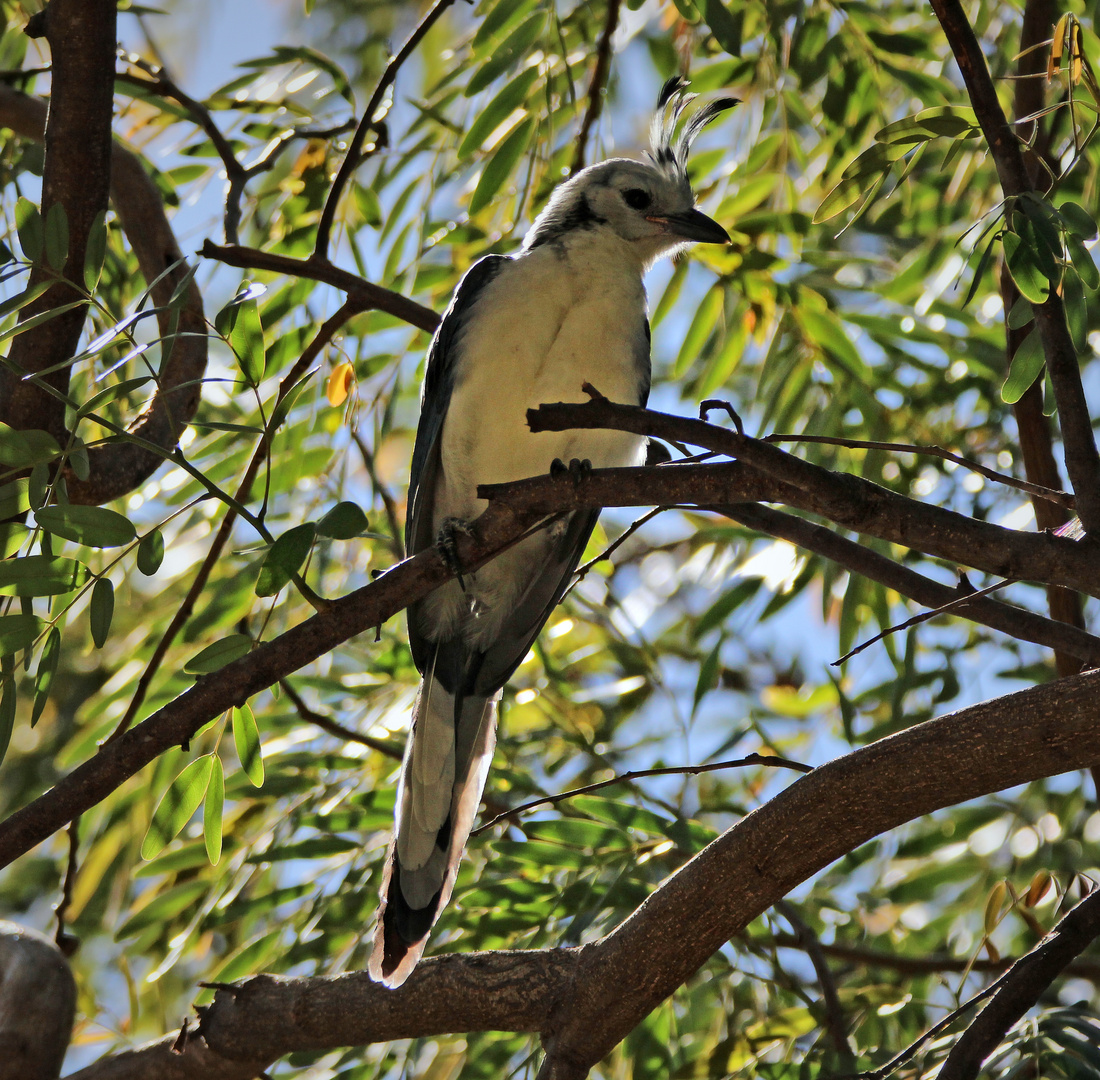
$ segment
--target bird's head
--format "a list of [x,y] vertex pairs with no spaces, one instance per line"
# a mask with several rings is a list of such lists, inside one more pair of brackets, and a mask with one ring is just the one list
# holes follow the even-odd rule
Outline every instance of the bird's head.
[[688,83],[678,78],[669,80],[662,89],[651,131],[652,148],[644,161],[616,158],[588,167],[557,188],[525,238],[524,248],[528,251],[548,242],[565,241],[576,232],[609,231],[629,244],[643,265],[689,242],[730,243],[726,229],[694,207],[695,200],[686,169],[688,152],[694,139],[707,123],[739,102],[733,98],[718,99],[701,108],[676,131],[683,110],[694,96],[682,93]]

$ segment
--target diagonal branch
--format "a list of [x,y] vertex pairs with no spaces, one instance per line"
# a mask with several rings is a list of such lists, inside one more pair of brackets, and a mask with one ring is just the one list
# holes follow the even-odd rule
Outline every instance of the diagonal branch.
[[[1062,298],[1052,290],[1046,301],[1032,305],[1057,405],[1062,431],[1067,472],[1077,500],[1078,512],[1086,531],[1100,533],[1100,459],[1080,375],[1078,357],[1068,330]],[[959,0],[931,0],[931,5],[945,33],[963,77],[972,104],[992,154],[1005,197],[1009,199],[1034,191],[1017,137],[1005,117],[980,46]]]
[[570,178],[584,168],[587,143],[591,131],[601,115],[604,96],[607,90],[612,42],[619,20],[621,0],[608,0],[605,24],[596,51],[596,59],[588,92],[586,111],[576,140],[574,156],[569,172]]

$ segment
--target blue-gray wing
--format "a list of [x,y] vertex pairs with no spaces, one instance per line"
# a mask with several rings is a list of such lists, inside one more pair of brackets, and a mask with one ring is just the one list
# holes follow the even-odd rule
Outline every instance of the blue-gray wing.
[[454,386],[456,342],[482,290],[512,259],[506,256],[490,255],[478,261],[461,280],[430,345],[421,400],[421,413],[412,457],[406,526],[406,553],[411,556],[431,546],[435,541],[431,510],[438,473],[441,433]]

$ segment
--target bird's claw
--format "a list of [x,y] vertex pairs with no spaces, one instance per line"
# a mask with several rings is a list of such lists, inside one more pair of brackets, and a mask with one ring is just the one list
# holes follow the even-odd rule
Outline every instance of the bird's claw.
[[556,478],[568,473],[573,479],[575,484],[579,484],[582,478],[592,471],[591,460],[572,458],[567,466],[560,458],[554,458],[550,466],[550,476]]
[[462,567],[457,553],[456,538],[459,533],[469,536],[472,532],[469,522],[459,518],[446,518],[441,525],[436,540],[436,545],[445,564],[454,575],[462,591],[466,593],[466,587],[462,571]]

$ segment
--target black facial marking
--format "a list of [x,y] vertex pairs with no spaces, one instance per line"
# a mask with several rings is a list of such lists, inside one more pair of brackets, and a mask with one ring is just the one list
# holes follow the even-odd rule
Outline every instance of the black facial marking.
[[542,223],[538,231],[530,240],[527,247],[531,250],[547,242],[557,241],[574,230],[589,229],[601,224],[606,224],[606,219],[595,212],[589,202],[587,195],[581,194],[573,205],[565,208]]

